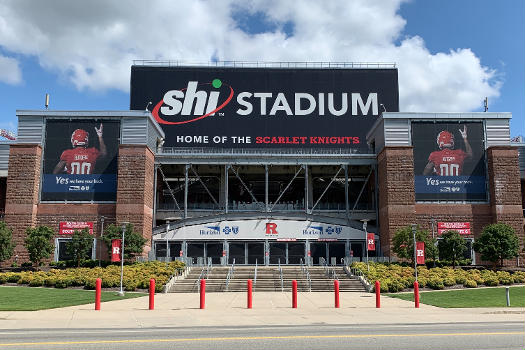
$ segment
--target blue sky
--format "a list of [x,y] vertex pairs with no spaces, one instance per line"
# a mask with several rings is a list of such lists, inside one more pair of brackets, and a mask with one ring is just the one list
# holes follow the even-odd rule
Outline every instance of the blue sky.
[[150,9],[163,8],[163,12],[149,14],[155,18],[166,17],[167,21],[141,27],[148,16],[140,5],[118,6],[121,2],[101,1],[86,8],[79,2],[69,3],[65,0],[48,0],[41,9],[40,4],[26,0],[2,0],[0,4],[0,42],[0,91],[3,108],[0,127],[16,131],[15,109],[42,109],[46,92],[51,95],[50,108],[62,110],[116,110],[129,108],[129,67],[134,59],[184,59],[195,62],[204,62],[212,60],[307,61],[354,61],[397,62],[399,66],[401,109],[407,111],[482,111],[482,99],[489,95],[489,111],[512,112],[511,135],[525,135],[525,1],[517,0],[447,0],[403,1],[363,0],[323,2],[305,0],[297,2],[252,0],[243,2],[228,0],[221,2],[197,1],[171,8],[173,1],[153,0]]

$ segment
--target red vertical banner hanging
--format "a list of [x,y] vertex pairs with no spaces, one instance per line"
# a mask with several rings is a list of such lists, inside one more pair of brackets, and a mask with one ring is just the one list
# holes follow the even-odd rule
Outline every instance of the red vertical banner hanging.
[[374,233],[367,233],[367,249],[370,251],[375,251],[375,240]]
[[417,264],[425,264],[425,249],[424,242],[416,242],[416,260]]
[[121,260],[121,251],[122,243],[121,239],[113,239],[112,242],[111,258],[111,262],[120,262]]

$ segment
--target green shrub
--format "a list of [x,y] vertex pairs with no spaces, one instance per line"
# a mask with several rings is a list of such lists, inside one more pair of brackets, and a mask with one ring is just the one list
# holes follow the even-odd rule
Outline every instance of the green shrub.
[[517,271],[512,274],[513,282],[516,283],[525,283],[525,272]]
[[19,273],[13,273],[7,276],[7,282],[12,283],[17,283],[18,281],[21,277]]
[[56,280],[57,279],[53,276],[51,276],[44,279],[44,285],[47,287],[51,287],[55,286]]
[[469,288],[476,288],[478,286],[475,280],[470,279],[470,280],[468,279],[463,283],[464,287]]
[[0,284],[3,284],[7,282],[7,276],[4,274],[0,273]]
[[495,277],[488,277],[486,280],[485,278],[483,283],[487,286],[498,286],[499,284],[499,280]]
[[39,287],[43,285],[44,281],[43,279],[39,278],[34,278],[29,282],[29,286],[32,287]]
[[438,278],[433,278],[428,281],[428,285],[427,286],[432,289],[444,289],[444,284],[442,280]]
[[456,279],[453,277],[446,277],[446,278],[442,280],[442,281],[445,287],[446,286],[454,286],[456,283]]
[[56,280],[55,284],[55,288],[67,288],[69,284],[68,282],[69,282],[67,278],[60,278]]

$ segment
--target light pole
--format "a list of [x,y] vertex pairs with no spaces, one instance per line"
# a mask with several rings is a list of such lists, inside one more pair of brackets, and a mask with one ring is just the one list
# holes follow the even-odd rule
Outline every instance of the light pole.
[[363,219],[361,220],[363,223],[363,229],[365,236],[365,243],[364,247],[366,252],[366,259],[367,267],[367,271],[369,271],[369,267],[368,252],[368,246],[367,227],[367,223],[368,219]]
[[124,259],[125,239],[125,233],[126,227],[128,223],[127,222],[123,222],[122,225],[122,235],[121,254],[121,271],[120,286],[120,290],[118,294],[121,296],[124,296],[123,283],[123,273]]
[[416,282],[418,281],[417,263],[416,242],[416,233],[417,225],[415,224],[411,224],[413,236],[414,255],[415,274]]
[[102,215],[100,219],[101,223],[101,229],[99,239],[99,245],[98,243],[99,251],[99,267],[101,267],[101,254],[102,238],[104,231],[104,223],[105,217],[103,216]]

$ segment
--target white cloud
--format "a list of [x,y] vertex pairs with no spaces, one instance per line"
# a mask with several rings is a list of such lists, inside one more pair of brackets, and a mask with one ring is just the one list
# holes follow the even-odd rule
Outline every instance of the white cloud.
[[0,82],[2,82],[13,85],[18,84],[22,81],[22,74],[17,60],[12,58],[7,57],[0,55]]
[[[397,13],[403,0],[342,0],[336,1],[228,0],[220,1],[202,0],[188,1],[150,0],[146,5],[139,1],[95,0],[88,2],[64,0],[33,1],[27,0],[5,0],[0,3],[0,47],[9,52],[37,56],[41,65],[47,69],[58,71],[80,89],[102,90],[112,88],[128,91],[130,66],[133,59],[181,59],[194,62],[208,62],[213,57],[222,60],[297,61],[358,61],[398,63],[401,109],[405,111],[464,111],[478,108],[485,95],[490,98],[499,96],[500,85],[496,80],[494,71],[481,65],[479,58],[468,48],[434,54],[429,52],[422,37],[401,37],[406,21]],[[270,30],[252,34],[243,32],[233,18],[242,15],[262,14],[272,26]],[[288,36],[283,28],[289,23],[294,31]]]

